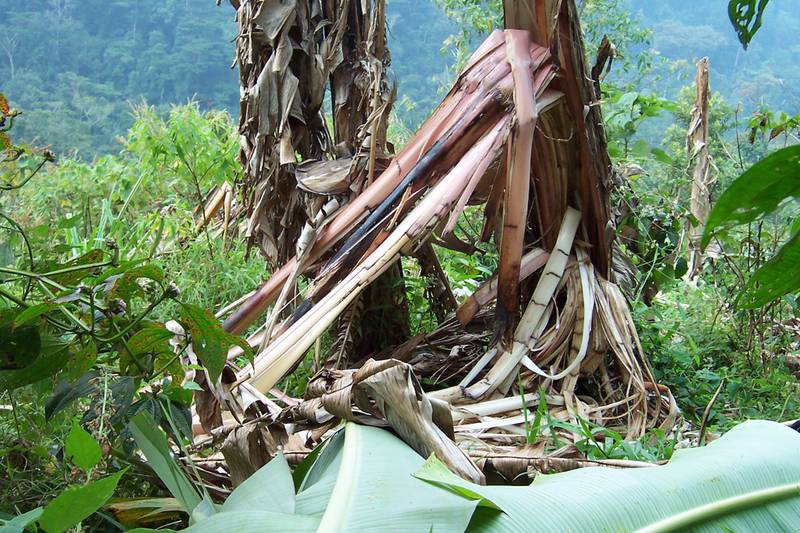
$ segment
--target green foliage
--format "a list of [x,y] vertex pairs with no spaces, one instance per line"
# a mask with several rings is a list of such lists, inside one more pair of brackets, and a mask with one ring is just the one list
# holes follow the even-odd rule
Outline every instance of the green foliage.
[[[707,245],[715,233],[735,225],[747,224],[775,212],[787,199],[800,199],[800,145],[780,149],[754,165],[731,184],[716,203],[711,213],[703,235],[703,245]],[[764,265],[752,276],[738,301],[743,307],[750,308],[760,307],[786,294],[800,291],[800,228],[795,228],[794,233],[772,259]]]
[[0,40],[0,78],[9,97],[28,112],[18,134],[24,140],[42,139],[60,154],[76,153],[87,158],[117,150],[115,137],[128,129],[132,123],[130,103],[145,99],[165,111],[173,104],[195,98],[206,107],[237,109],[238,97],[235,73],[229,69],[232,53],[230,42],[237,32],[230,6],[216,7],[213,2],[171,2],[120,0],[109,2],[102,0],[32,0],[24,2],[2,2],[3,36]]
[[75,465],[84,470],[88,471],[95,467],[100,461],[102,457],[102,452],[99,446],[89,433],[84,430],[78,423],[73,422],[72,428],[65,442],[65,449],[66,455]]
[[[201,361],[208,361],[216,380],[228,347],[243,341],[219,330],[219,323],[203,310],[205,292],[193,282],[193,303],[178,301],[180,292],[171,280],[186,281],[182,260],[198,250],[193,212],[202,191],[236,177],[235,155],[239,146],[229,118],[225,113],[201,113],[196,103],[173,110],[168,118],[160,118],[151,108],[142,108],[120,156],[106,156],[92,165],[74,159],[48,166],[49,154],[14,145],[7,148],[0,163],[5,189],[14,194],[3,194],[0,215],[7,223],[0,234],[2,278],[0,320],[0,395],[11,400],[14,425],[0,424],[2,468],[0,505],[31,509],[60,493],[45,509],[41,522],[45,530],[61,531],[87,518],[108,499],[122,476],[120,461],[105,463],[99,469],[112,476],[97,480],[91,479],[106,449],[113,448],[124,465],[133,449],[128,419],[145,412],[177,439],[191,438],[190,392],[182,387],[185,371],[180,356],[194,340],[191,335],[180,337],[177,349],[169,343],[176,337],[156,317],[177,318],[177,308],[185,308]],[[236,298],[259,281],[264,268],[239,268],[245,261],[242,247],[202,242],[220,248],[216,266],[235,282],[229,289],[216,291],[222,298],[236,290]],[[69,462],[58,463],[46,446],[62,451]],[[235,277],[240,269],[247,281]],[[14,212],[14,219],[1,212]]]
[[201,498],[194,486],[183,473],[173,458],[170,449],[166,436],[160,431],[153,418],[145,410],[130,420],[129,428],[139,447],[153,469],[171,493],[180,503],[185,511],[190,514],[200,504]]
[[96,511],[111,498],[124,471],[120,471],[110,476],[79,486],[74,486],[65,490],[46,506],[38,522],[42,529],[48,533],[60,533],[78,524]]
[[[434,455],[426,461],[389,431],[350,423],[330,439],[308,469],[296,494],[286,461],[279,455],[237,488],[218,512],[198,521],[185,531],[211,531],[223,527],[246,531],[270,531],[289,528],[295,531],[335,530],[340,531],[516,531],[529,529],[532,523],[540,531],[634,531],[649,525],[652,531],[674,531],[677,524],[739,530],[755,525],[760,530],[781,530],[792,525],[800,504],[800,470],[791,459],[800,449],[800,436],[788,427],[771,422],[753,421],[741,424],[707,447],[679,452],[664,467],[621,470],[590,468],[537,477],[529,487],[488,486],[472,484],[451,473]],[[258,502],[259,510],[253,510],[253,502]]]
[[37,508],[28,512],[4,521],[5,520],[0,519],[0,533],[23,533],[28,526],[39,519],[43,511],[43,508]]
[[722,305],[724,290],[702,280],[694,287],[679,281],[666,286],[649,306],[639,303],[633,309],[643,348],[652,361],[658,382],[670,387],[687,420],[699,426],[704,411],[720,382],[725,382],[721,395],[710,413],[709,426],[723,430],[743,419],[761,417],[778,420],[790,417],[800,408],[797,380],[784,365],[783,358],[792,349],[790,336],[778,334],[759,338],[758,325],[749,323],[745,313],[733,314]]
[[180,320],[193,339],[193,349],[207,371],[212,382],[216,382],[220,375],[227,359],[228,350],[233,344],[241,347],[246,357],[252,361],[254,354],[253,348],[244,340],[223,330],[219,321],[207,311],[198,307],[186,304],[183,308],[183,312]]
[[670,163],[671,159],[661,150],[657,148],[651,148],[643,138],[634,142],[634,138],[639,132],[639,128],[644,121],[660,116],[663,111],[675,111],[678,107],[668,100],[652,95],[646,95],[635,92],[622,92],[608,88],[610,94],[604,112],[605,123],[610,141],[609,146],[609,154],[616,159],[628,159],[633,157],[640,160],[652,157],[662,162]]
[[730,0],[728,7],[728,13],[731,22],[743,47],[746,49],[755,35],[761,27],[763,14],[769,0]]

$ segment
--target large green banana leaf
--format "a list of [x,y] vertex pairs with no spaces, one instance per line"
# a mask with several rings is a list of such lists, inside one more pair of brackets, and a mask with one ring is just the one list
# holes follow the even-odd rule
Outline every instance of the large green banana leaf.
[[[431,532],[458,533],[465,531],[478,502],[456,494],[415,478],[413,474],[424,466],[425,460],[399,439],[387,431],[372,427],[349,424],[330,440],[314,462],[295,496],[291,474],[284,458],[279,455],[236,489],[214,515],[197,521],[187,531],[194,533],[229,531],[237,533],[296,532],[382,531],[427,533]],[[139,528],[136,532],[153,531]]]
[[470,525],[470,530],[486,532],[505,531],[568,532],[629,532],[652,526],[648,531],[769,532],[800,531],[800,435],[784,425],[763,421],[750,421],[739,425],[718,440],[703,448],[678,450],[668,465],[650,468],[623,470],[589,468],[537,478],[529,487],[480,486],[465,481],[452,474],[433,457],[416,476],[480,502],[481,506]]
[[666,466],[627,470],[590,468],[538,478],[529,487],[479,486],[456,476],[434,457],[426,461],[388,431],[350,423],[330,440],[306,473],[296,495],[287,462],[280,455],[237,488],[217,513],[199,520],[188,531],[194,532],[235,531],[239,533],[284,531],[423,532],[497,531],[564,532],[692,531],[741,532],[800,531],[800,435],[789,428],[772,422],[754,421],[741,424],[720,439],[701,449],[679,450]]

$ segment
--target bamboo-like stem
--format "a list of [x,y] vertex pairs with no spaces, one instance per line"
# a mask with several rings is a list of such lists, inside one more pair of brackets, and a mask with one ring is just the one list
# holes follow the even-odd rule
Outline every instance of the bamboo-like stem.
[[[495,275],[484,283],[469,297],[459,307],[456,312],[457,319],[464,327],[470,322],[481,309],[495,299],[497,294],[498,282],[497,276]],[[535,248],[523,256],[521,261],[519,283],[525,280],[544,266],[549,258],[549,253],[539,248]]]
[[517,328],[511,349],[504,352],[495,365],[482,380],[463,391],[466,398],[476,399],[484,397],[499,387],[514,371],[531,348],[535,346],[536,341],[546,325],[547,308],[559,284],[568,260],[573,241],[580,221],[580,214],[576,209],[568,208],[564,216],[556,245],[550,256],[528,306]]

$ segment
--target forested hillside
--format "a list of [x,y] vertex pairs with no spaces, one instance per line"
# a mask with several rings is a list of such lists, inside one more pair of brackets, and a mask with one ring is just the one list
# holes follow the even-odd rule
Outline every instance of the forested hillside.
[[28,115],[18,134],[24,138],[35,138],[52,145],[57,152],[76,151],[84,157],[120,150],[115,137],[125,134],[132,122],[131,104],[144,101],[165,111],[172,104],[185,103],[194,97],[204,108],[236,109],[238,99],[235,73],[229,68],[232,62],[230,43],[236,32],[232,10],[217,8],[213,1],[183,0],[1,0],[2,26],[0,33],[0,82],[3,91]]
[[[116,140],[132,123],[131,105],[145,101],[165,113],[171,105],[194,99],[205,109],[225,109],[235,116],[239,113],[231,44],[236,32],[233,12],[227,4],[217,7],[212,0],[32,0],[28,1],[0,0],[5,21],[0,40],[0,78],[4,92],[28,114],[25,123],[20,125],[18,135],[28,139],[39,138],[59,152],[76,152],[84,158],[119,150]],[[800,105],[800,80],[793,65],[800,52],[792,37],[800,25],[800,14],[790,0],[772,0],[763,22],[771,30],[744,52],[727,20],[725,3],[709,0],[694,2],[690,10],[682,0],[651,2],[644,0],[603,0],[586,29],[596,42],[606,32],[614,39],[630,39],[631,27],[620,24],[619,13],[627,10],[639,19],[636,28],[647,42],[636,44],[630,52],[653,51],[647,58],[651,75],[648,89],[667,99],[675,99],[680,88],[690,83],[694,72],[691,58],[710,56],[712,85],[734,107],[741,102],[747,115],[762,104],[791,113]],[[459,4],[450,0],[390,0],[387,17],[394,73],[398,86],[397,116],[412,130],[426,117],[453,75],[452,66],[459,53],[448,38],[466,29],[447,17],[445,8]],[[470,45],[478,42],[492,26],[487,24],[471,33]],[[634,75],[617,69],[611,77],[618,80]],[[634,72],[645,65],[631,65]]]
[[682,75],[676,78],[664,77],[664,87],[674,89],[679,80],[689,81],[691,67],[687,58],[710,57],[712,88],[719,92],[734,106],[742,102],[745,114],[762,105],[792,113],[800,109],[800,75],[794,66],[800,54],[797,32],[800,27],[800,11],[796,2],[789,0],[772,0],[764,14],[762,28],[769,29],[752,42],[746,51],[742,49],[731,26],[727,22],[727,3],[716,0],[700,0],[689,2],[681,0],[633,0],[631,4],[632,12],[640,14],[643,25],[653,29],[652,44],[664,57],[674,62]]

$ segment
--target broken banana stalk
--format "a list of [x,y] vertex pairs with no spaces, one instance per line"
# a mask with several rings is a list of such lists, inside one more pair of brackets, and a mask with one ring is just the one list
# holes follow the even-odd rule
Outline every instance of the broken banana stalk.
[[[249,382],[262,392],[269,390],[296,364],[314,342],[368,284],[379,276],[397,259],[404,248],[410,248],[438,224],[449,211],[457,199],[459,184],[470,177],[473,170],[485,158],[495,158],[491,148],[496,146],[497,137],[502,135],[508,124],[508,118],[502,118],[487,136],[472,148],[462,160],[423,198],[418,206],[402,220],[385,241],[356,268],[296,322],[292,325],[263,352],[256,357],[253,374],[249,378]],[[246,378],[248,373],[243,371],[239,377]]]

